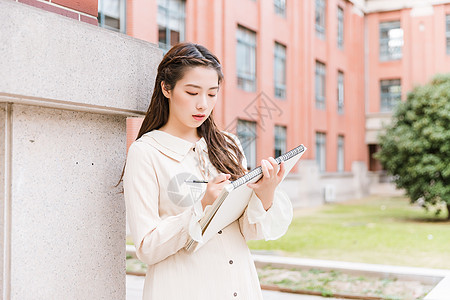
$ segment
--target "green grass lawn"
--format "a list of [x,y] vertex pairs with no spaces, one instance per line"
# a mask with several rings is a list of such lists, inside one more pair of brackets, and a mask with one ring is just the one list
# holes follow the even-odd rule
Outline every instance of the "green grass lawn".
[[378,197],[374,196],[338,204],[327,205],[320,208],[299,210],[294,213],[294,218],[287,233],[281,238],[275,241],[249,241],[248,245],[253,250],[265,250],[279,252],[285,255],[310,258],[370,263],[446,269],[450,269],[450,222],[443,221],[448,213],[443,213],[437,218],[433,212],[426,212],[423,208],[410,205],[408,199],[401,197]]

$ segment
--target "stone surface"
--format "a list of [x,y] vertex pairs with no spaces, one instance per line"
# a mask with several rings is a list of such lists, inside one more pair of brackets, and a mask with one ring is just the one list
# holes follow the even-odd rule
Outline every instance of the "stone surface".
[[12,221],[11,238],[11,299],[123,299],[125,287],[125,209],[120,187],[114,188],[119,179],[125,159],[125,120],[124,116],[104,115],[20,105],[13,105],[13,116],[12,200],[11,217]]
[[445,278],[441,280],[438,284],[424,299],[425,300],[447,300],[449,299],[450,291],[450,274],[445,277]]
[[0,23],[2,28],[0,35],[2,42],[0,46],[0,94],[4,93],[74,104],[84,106],[106,107],[110,109],[140,113],[146,113],[154,84],[156,70],[163,53],[153,44],[118,33],[64,17],[20,3],[4,0],[0,0]]
[[365,127],[366,125],[365,142],[367,144],[378,144],[378,135],[385,132],[385,127],[389,125],[391,122],[392,113],[372,113],[370,114],[366,114],[366,122]]
[[[121,175],[126,153],[126,116],[142,115],[147,109],[154,83],[157,67],[163,52],[149,43],[12,1],[0,0],[0,40],[0,141],[0,155],[1,163],[0,184],[1,209],[0,220],[0,276],[2,288],[2,299],[125,299],[125,207],[120,187],[114,187]],[[12,153],[11,173],[5,174],[5,151]],[[11,106],[11,126],[5,129],[5,106]],[[5,132],[12,137],[12,143],[5,143]],[[7,196],[10,188],[12,196]]]
[[295,208],[302,207],[308,207],[317,206],[323,204],[323,197],[321,192],[320,173],[316,161],[301,158],[297,170],[297,174],[287,177],[280,186],[280,188],[287,192]]
[[369,193],[369,180],[367,167],[365,163],[363,162],[354,161],[353,163],[352,161],[352,172],[354,175],[353,183],[354,185],[355,196],[356,198],[360,198],[368,195]]
[[[5,232],[4,216],[5,196],[5,166],[6,168],[5,159],[5,152],[6,148],[5,147],[6,143],[5,138],[6,116],[6,103],[0,103],[0,163],[0,223],[0,231],[1,237],[4,237],[3,233]],[[4,264],[4,238],[0,238],[0,270],[3,270]],[[3,282],[3,272],[0,272],[0,282]]]

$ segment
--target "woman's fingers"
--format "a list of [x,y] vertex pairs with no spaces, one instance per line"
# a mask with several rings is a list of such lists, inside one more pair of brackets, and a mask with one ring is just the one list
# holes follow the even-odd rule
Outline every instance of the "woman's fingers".
[[269,157],[268,159],[274,171],[274,174],[278,173],[279,167],[277,162],[273,157]]
[[263,175],[262,180],[259,180],[255,183],[248,183],[247,186],[253,189],[263,187],[266,183],[272,186],[279,184],[285,173],[285,163],[282,161],[279,165],[273,157],[269,157],[266,161],[264,158],[261,162],[261,167]]
[[270,165],[267,161],[263,159],[261,162],[261,165],[263,176],[267,178],[270,178],[269,166],[267,165]]
[[282,179],[284,175],[286,170],[284,161],[283,160],[280,164],[280,168],[278,173],[277,175],[281,181],[281,179]]
[[228,174],[220,173],[220,174],[216,176],[213,180],[214,183],[221,183],[228,180],[231,176],[232,175]]

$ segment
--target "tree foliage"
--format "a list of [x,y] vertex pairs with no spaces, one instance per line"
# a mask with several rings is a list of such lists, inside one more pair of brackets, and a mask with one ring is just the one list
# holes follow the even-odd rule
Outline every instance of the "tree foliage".
[[[392,123],[386,128],[386,132],[378,137],[381,149],[375,156],[381,163],[388,173],[394,176],[396,187],[405,189],[412,202],[423,201],[425,207],[433,206],[442,202],[446,203],[447,209],[450,209],[450,74],[436,76],[429,84],[415,88],[412,92],[408,94],[407,101],[399,103],[394,112]],[[448,215],[450,220],[450,210]]]

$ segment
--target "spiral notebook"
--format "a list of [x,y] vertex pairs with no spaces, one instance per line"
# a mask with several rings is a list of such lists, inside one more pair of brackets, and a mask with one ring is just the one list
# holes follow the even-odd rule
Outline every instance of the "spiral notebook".
[[[202,231],[202,235],[203,243],[205,243],[210,239],[218,232],[239,218],[245,210],[252,195],[253,190],[247,186],[247,183],[253,183],[259,180],[262,176],[262,172],[261,165],[236,180],[225,186],[212,206],[208,207],[203,218],[199,221]],[[275,159],[279,165],[283,160],[285,163],[285,172],[283,180],[290,171],[299,160],[307,148],[303,144],[280,156]],[[189,251],[195,251],[199,243],[195,241],[191,238],[185,245],[185,249]]]

